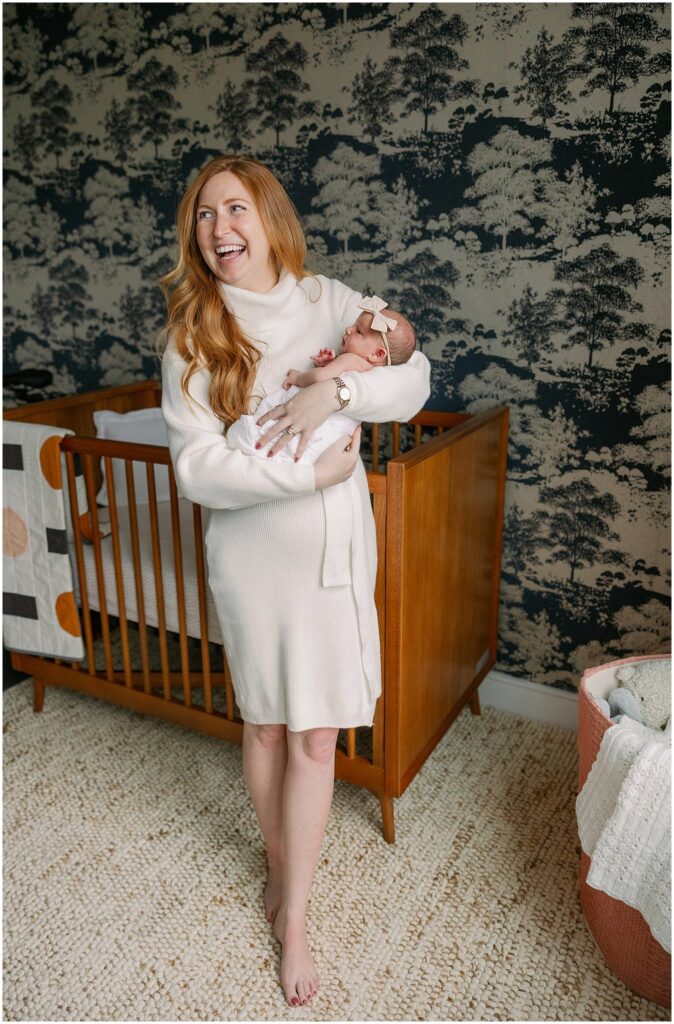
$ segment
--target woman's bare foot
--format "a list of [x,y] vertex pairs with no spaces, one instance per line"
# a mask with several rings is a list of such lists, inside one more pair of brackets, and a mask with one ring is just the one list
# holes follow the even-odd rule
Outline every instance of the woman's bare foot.
[[293,1006],[304,1005],[314,996],[321,986],[307,940],[305,923],[288,925],[285,909],[280,907],[272,926],[272,931],[282,946],[282,954],[280,978],[288,1004]]
[[283,868],[281,863],[273,861],[268,861],[267,878],[264,897],[265,909],[265,916],[268,922],[273,923],[277,914],[281,902],[282,894],[282,880]]

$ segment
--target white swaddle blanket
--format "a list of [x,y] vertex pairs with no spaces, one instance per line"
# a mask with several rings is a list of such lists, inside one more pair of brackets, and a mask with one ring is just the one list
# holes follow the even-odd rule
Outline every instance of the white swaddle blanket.
[[[280,387],[264,397],[259,404],[254,414],[242,416],[229,427],[226,436],[229,447],[238,449],[249,455],[266,458],[266,453],[272,442],[263,448],[256,450],[255,445],[262,434],[267,433],[274,423],[270,419],[260,426],[256,422],[260,417],[276,406],[286,402],[301,390],[296,384],[286,390]],[[315,463],[322,452],[341,437],[352,434],[358,424],[355,420],[336,410],[329,415],[312,436],[302,456],[302,462]],[[285,461],[293,461],[301,435],[297,434],[275,454],[273,458]]]
[[579,836],[584,852],[592,859],[587,879],[588,884],[633,907],[643,915],[654,937],[667,952],[671,951],[671,735],[644,726],[625,715],[619,723],[606,730],[596,759],[576,802]]

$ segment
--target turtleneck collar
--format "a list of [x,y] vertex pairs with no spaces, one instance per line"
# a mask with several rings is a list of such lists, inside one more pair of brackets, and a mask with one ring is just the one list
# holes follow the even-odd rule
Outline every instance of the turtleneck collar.
[[294,302],[306,303],[306,297],[302,289],[297,287],[298,279],[286,268],[282,268],[277,284],[266,292],[258,292],[230,285],[218,280],[219,290],[226,304],[245,328],[259,330],[263,329],[267,330],[287,321],[288,315],[294,311]]

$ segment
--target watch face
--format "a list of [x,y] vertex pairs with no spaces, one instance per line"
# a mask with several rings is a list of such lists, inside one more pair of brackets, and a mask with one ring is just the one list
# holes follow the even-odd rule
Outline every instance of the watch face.
[[339,397],[344,401],[350,400],[351,395],[350,390],[348,386],[345,385],[339,388]]

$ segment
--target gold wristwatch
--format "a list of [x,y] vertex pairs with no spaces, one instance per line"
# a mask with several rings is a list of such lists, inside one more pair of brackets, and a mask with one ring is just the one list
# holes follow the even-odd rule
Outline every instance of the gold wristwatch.
[[345,383],[341,377],[333,377],[332,379],[337,383],[337,392],[336,396],[340,404],[340,410],[344,408],[348,405],[351,399],[351,392],[349,386]]

